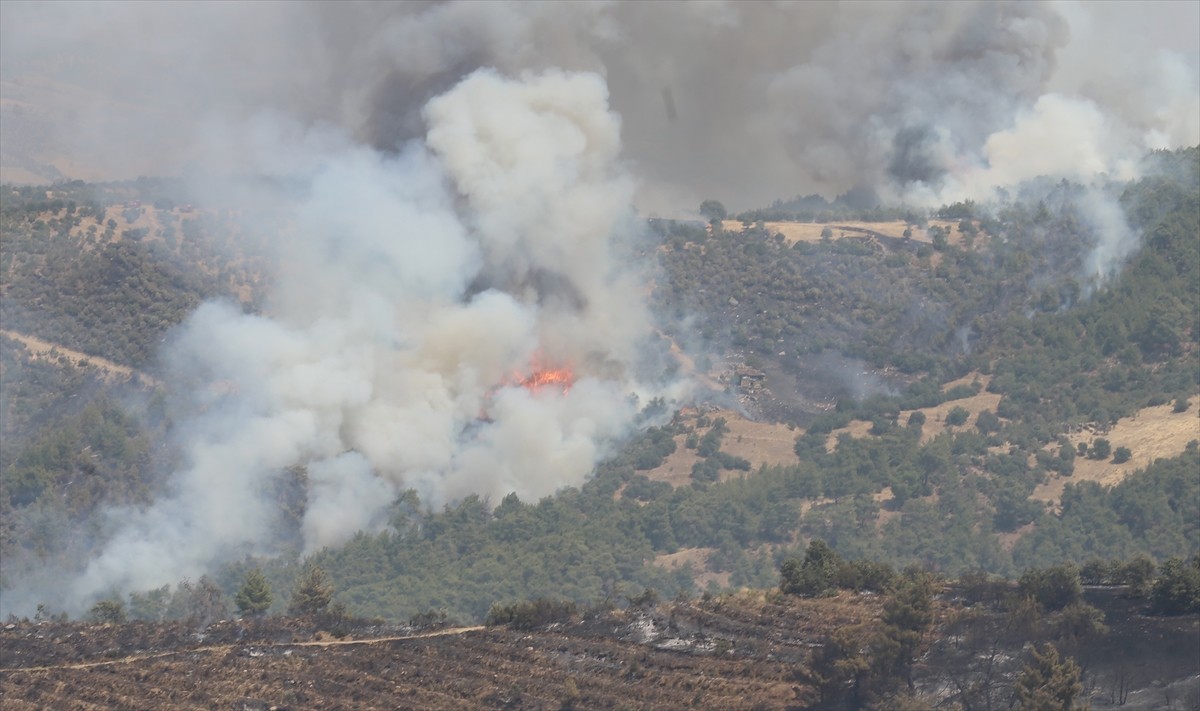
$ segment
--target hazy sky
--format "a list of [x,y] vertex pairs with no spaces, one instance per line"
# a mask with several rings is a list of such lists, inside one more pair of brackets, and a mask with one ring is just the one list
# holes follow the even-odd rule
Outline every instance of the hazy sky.
[[[1082,111],[1095,111],[1105,130],[1093,152],[1112,165],[1148,148],[1192,144],[1200,140],[1200,2],[907,3],[717,2],[426,3],[30,3],[0,3],[0,90],[3,110],[1,167],[4,179],[115,178],[175,173],[189,160],[223,170],[255,170],[242,159],[257,115],[282,112],[304,123],[331,122],[378,149],[389,150],[424,133],[421,107],[475,68],[491,65],[508,74],[552,67],[596,71],[606,78],[612,107],[622,118],[623,157],[640,181],[637,202],[651,212],[690,209],[707,196],[744,208],[815,191],[831,196],[859,184],[913,200],[938,198],[950,182],[972,181],[990,164],[988,140],[1035,114],[1075,140]],[[1052,116],[1037,101],[1049,93],[1075,101]],[[986,179],[1026,172],[1005,168]]]

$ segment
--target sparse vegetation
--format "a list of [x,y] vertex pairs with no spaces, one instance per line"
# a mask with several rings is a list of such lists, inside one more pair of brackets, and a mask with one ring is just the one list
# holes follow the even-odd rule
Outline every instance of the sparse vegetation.
[[550,624],[566,622],[577,612],[577,605],[571,602],[543,598],[506,605],[494,604],[487,617],[486,625],[509,625],[518,630],[531,630],[544,627]]
[[115,599],[107,599],[96,602],[89,611],[88,618],[92,621],[103,624],[119,624],[127,621],[127,614],[123,602]]

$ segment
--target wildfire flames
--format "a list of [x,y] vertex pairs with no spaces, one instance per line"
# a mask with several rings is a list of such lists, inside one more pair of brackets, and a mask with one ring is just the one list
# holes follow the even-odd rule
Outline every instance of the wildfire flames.
[[558,368],[545,368],[535,361],[531,364],[532,373],[525,375],[516,371],[503,383],[498,385],[485,396],[485,403],[479,415],[480,420],[491,421],[489,410],[495,390],[501,387],[516,385],[522,387],[531,392],[536,393],[547,387],[556,387],[563,396],[568,393],[575,380],[575,376],[572,370],[566,367]]
[[560,388],[564,395],[568,392],[574,381],[574,375],[572,371],[566,368],[557,369],[540,369],[525,377],[519,379],[519,384],[529,390],[536,391],[544,387],[553,386]]

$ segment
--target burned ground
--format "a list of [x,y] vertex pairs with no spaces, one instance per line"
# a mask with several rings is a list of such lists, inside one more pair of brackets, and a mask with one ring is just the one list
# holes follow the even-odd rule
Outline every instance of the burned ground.
[[5,709],[194,708],[458,709],[473,708],[558,709],[563,707],[669,709],[692,707],[738,709],[791,707],[810,694],[794,677],[816,640],[835,626],[862,622],[878,613],[878,600],[853,596],[808,601],[763,594],[590,613],[567,623],[527,632],[501,627],[452,628],[425,632],[374,625],[350,625],[340,640],[300,620],[274,618],[258,622],[223,621],[198,630],[182,623],[107,625],[76,623],[13,623],[0,632],[3,654],[0,691]]
[[[879,624],[884,596],[844,592],[828,598],[802,599],[773,592],[747,591],[733,595],[616,609],[596,608],[565,621],[526,631],[499,626],[420,629],[361,621],[319,624],[294,618],[218,622],[201,628],[180,623],[132,623],[121,625],[13,622],[0,629],[0,706],[6,709],[375,709],[624,709],[804,709],[817,700],[815,690],[801,681],[812,652],[834,631]],[[1083,656],[1085,692],[1096,709],[1124,697],[1129,708],[1192,708],[1200,666],[1194,645],[1198,617],[1150,617],[1122,588],[1089,588],[1084,597],[1103,612],[1110,632],[1090,642]],[[937,598],[934,629],[926,638],[926,653],[918,666],[917,687],[935,695],[943,679],[946,645],[956,645],[950,622],[970,605],[950,586]],[[1018,669],[1023,648],[1005,649]],[[1013,680],[1005,678],[995,682],[1001,694]]]

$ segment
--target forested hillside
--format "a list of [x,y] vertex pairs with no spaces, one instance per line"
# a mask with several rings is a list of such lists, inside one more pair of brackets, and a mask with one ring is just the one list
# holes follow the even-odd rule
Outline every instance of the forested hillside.
[[[1080,457],[1106,460],[1140,455],[1103,435],[1112,422],[1165,403],[1196,426],[1200,389],[1200,152],[1195,149],[1152,155],[1153,171],[1116,192],[1142,247],[1107,280],[1091,279],[1085,269],[1095,235],[1072,184],[1059,183],[995,208],[965,203],[930,214],[897,213],[917,225],[936,217],[958,221],[952,238],[926,243],[848,235],[792,244],[748,219],[744,232],[655,220],[661,266],[652,295],[661,331],[698,358],[701,371],[718,371],[726,360],[762,369],[779,404],[750,414],[796,424],[797,465],[757,468],[722,449],[723,422],[683,417],[639,431],[584,484],[538,501],[468,498],[434,511],[410,492],[394,503],[389,529],[310,556],[329,576],[334,599],[356,613],[398,619],[429,613],[479,621],[493,605],[548,595],[587,603],[653,589],[666,598],[710,588],[777,585],[781,565],[819,537],[842,556],[921,566],[953,577],[977,570],[1016,578],[1027,568],[1066,561],[1187,558],[1200,550],[1200,451],[1195,443],[1108,488],[1069,480]],[[3,358],[2,585],[47,564],[78,566],[111,529],[105,511],[149,502],[178,458],[170,415],[173,384],[154,381],[158,346],[200,301],[222,297],[257,310],[266,273],[260,246],[239,245],[232,221],[216,207],[180,205],[166,183],[144,182],[109,186],[63,185],[40,193],[4,186],[0,267],[3,327],[144,372],[147,376],[116,380],[84,362],[47,358],[6,337],[0,340]],[[273,559],[246,559],[209,573],[217,609],[228,610],[248,570],[259,566],[275,589],[290,588],[301,572],[298,547]],[[938,422],[937,436],[922,436],[931,423],[907,412],[975,395],[985,384],[999,399],[995,409]],[[698,457],[690,484],[675,486],[646,476],[676,449],[677,435]],[[303,467],[279,479],[280,525],[295,528],[303,509]],[[111,592],[148,618],[146,600],[194,593],[197,583],[181,581],[173,590]],[[1066,481],[1057,509],[1030,497],[1039,484]],[[829,434],[855,420],[872,423],[865,437]],[[1083,447],[1067,440],[1082,425],[1098,434]],[[898,214],[878,209],[832,215],[892,219]],[[852,363],[848,377],[834,378],[830,364]],[[963,377],[977,386],[942,387]]]

